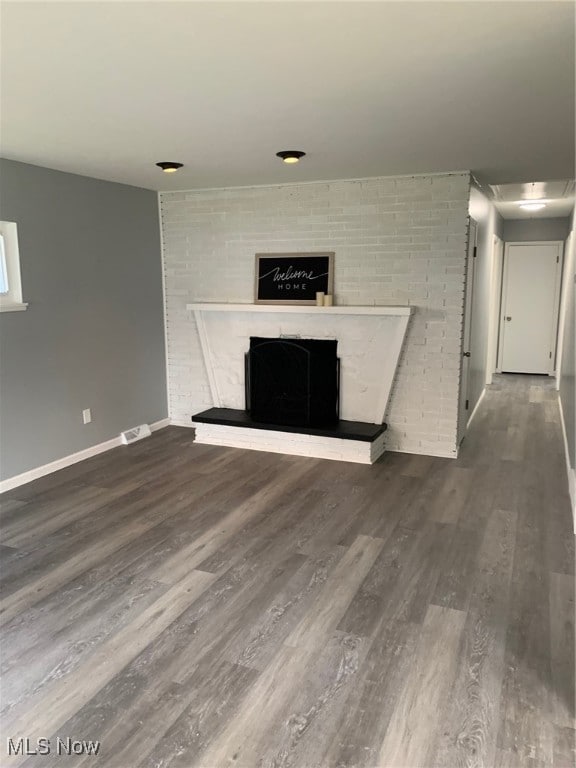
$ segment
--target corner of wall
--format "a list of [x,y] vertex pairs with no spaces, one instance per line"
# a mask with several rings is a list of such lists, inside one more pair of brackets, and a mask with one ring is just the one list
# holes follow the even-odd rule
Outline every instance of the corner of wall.
[[162,211],[162,193],[158,190],[157,197],[158,223],[160,235],[160,250],[161,270],[162,292],[162,310],[164,338],[164,357],[166,388],[166,412],[168,415],[168,419],[171,419],[169,389],[169,346],[166,304],[166,281],[165,260],[164,237],[164,231]]

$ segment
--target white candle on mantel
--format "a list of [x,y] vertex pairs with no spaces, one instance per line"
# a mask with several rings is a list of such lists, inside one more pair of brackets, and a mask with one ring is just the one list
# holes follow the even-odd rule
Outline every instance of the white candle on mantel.
[[324,304],[324,300],[325,296],[324,292],[316,292],[316,305],[319,306],[323,306]]
[[324,297],[324,306],[332,306],[333,302],[333,296],[330,294],[326,294]]

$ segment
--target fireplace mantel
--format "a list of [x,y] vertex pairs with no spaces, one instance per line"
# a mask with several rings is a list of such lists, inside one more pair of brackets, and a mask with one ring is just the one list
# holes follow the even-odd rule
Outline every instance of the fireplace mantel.
[[236,303],[194,303],[185,305],[188,311],[239,312],[277,313],[288,314],[322,314],[345,315],[378,315],[407,316],[411,314],[412,307],[408,306],[352,306],[348,305],[323,307],[311,305],[279,305]]
[[[342,420],[380,425],[384,422],[386,410],[412,309],[408,306],[334,306],[219,303],[192,303],[185,306],[193,314],[202,352],[213,408],[244,409],[244,357],[252,337],[338,339],[338,354],[341,362],[340,415]],[[261,450],[278,450],[328,458],[373,462],[383,449],[383,436],[377,448],[365,455],[350,458],[349,441],[336,441],[337,447],[295,445],[280,432],[276,448],[269,440]],[[262,431],[250,430],[249,442],[237,443],[239,431],[236,427],[214,427],[217,433],[197,437],[206,440],[216,440],[218,444],[257,448],[262,445]],[[211,425],[202,425],[204,431]]]

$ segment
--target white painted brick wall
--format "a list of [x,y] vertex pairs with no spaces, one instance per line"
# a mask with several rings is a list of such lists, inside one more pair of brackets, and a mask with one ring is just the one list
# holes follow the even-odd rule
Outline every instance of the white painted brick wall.
[[388,409],[387,449],[450,457],[456,453],[456,444],[468,209],[470,189],[469,173],[429,176],[384,178],[292,185],[160,193],[165,281],[170,416],[176,423],[189,424],[192,414],[212,405],[194,318],[185,308],[186,303],[205,301],[253,302],[254,258],[257,252],[335,251],[335,301],[340,304],[410,304],[416,308],[410,323]]

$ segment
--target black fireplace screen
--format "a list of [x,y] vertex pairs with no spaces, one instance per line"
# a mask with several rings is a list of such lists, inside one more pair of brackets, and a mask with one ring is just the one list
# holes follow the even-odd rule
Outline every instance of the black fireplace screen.
[[339,419],[339,361],[337,357],[337,340],[266,338],[252,337],[250,341],[250,349],[246,356],[246,409],[254,421],[273,424],[297,426],[323,426],[337,423]]

